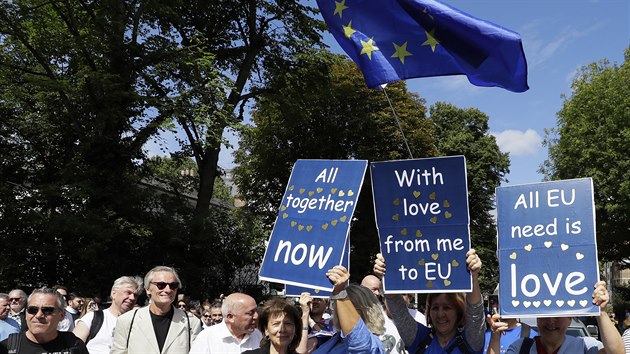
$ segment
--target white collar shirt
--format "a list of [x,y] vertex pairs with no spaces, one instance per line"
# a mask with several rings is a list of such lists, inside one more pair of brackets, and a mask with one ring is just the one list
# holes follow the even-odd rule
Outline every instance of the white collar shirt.
[[250,335],[246,334],[240,341],[233,337],[224,320],[223,322],[205,329],[201,331],[193,343],[189,354],[239,354],[244,351],[259,348],[262,337],[261,332],[257,329]]

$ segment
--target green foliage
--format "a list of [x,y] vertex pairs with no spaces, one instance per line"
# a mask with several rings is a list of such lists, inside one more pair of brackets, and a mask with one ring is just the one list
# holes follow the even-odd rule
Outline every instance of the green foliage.
[[468,196],[470,216],[470,226],[472,247],[475,248],[484,263],[480,277],[480,285],[484,293],[491,293],[498,282],[498,261],[496,255],[496,223],[490,212],[494,207],[495,188],[499,187],[509,170],[510,161],[507,153],[500,152],[494,137],[489,134],[488,116],[475,108],[461,109],[446,103],[437,103],[430,108],[430,118],[434,125],[435,136],[440,154],[444,156],[457,155],[462,155],[466,157],[468,181]]
[[630,47],[626,51],[625,62],[621,65],[613,65],[605,60],[582,67],[572,85],[572,94],[564,99],[563,108],[557,113],[557,127],[548,131],[544,143],[549,149],[549,156],[540,170],[548,180],[553,180],[592,177],[594,184],[598,252],[601,260],[618,261],[628,257],[630,253],[630,244],[628,240],[630,200],[630,160],[627,153],[630,149]]

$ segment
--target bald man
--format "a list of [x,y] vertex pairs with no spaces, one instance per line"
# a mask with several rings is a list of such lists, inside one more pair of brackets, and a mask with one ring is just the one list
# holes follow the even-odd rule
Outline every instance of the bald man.
[[262,337],[261,333],[256,327],[256,323],[258,318],[256,301],[251,296],[241,293],[233,293],[224,299],[222,307],[223,322],[208,328],[201,332],[193,343],[190,354],[233,354],[238,354],[244,351],[259,348]]

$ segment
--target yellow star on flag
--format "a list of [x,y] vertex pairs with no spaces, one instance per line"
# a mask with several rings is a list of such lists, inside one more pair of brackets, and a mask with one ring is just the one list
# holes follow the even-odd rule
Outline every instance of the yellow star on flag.
[[436,52],[435,51],[436,46],[440,43],[434,36],[435,29],[433,29],[429,32],[425,31],[425,32],[427,36],[427,40],[421,44],[424,45],[422,46],[427,45],[431,46],[432,52]]
[[349,38],[357,31],[352,28],[352,20],[347,24],[349,25],[345,26],[342,25],[344,32],[346,38]]
[[409,42],[406,42],[400,46],[395,43],[392,42],[395,48],[395,53],[390,57],[395,58],[399,58],[402,64],[404,64],[405,57],[408,56],[412,56],[412,53],[408,52],[407,49],[407,43]]
[[345,0],[340,1],[342,2],[335,2],[336,4],[333,16],[337,14],[339,14],[339,17],[342,18],[342,11],[348,8],[345,4]]
[[366,42],[362,40],[360,41],[363,48],[362,49],[360,53],[361,54],[367,54],[368,58],[371,60],[372,51],[379,50],[379,49],[374,43],[372,38],[371,38]]

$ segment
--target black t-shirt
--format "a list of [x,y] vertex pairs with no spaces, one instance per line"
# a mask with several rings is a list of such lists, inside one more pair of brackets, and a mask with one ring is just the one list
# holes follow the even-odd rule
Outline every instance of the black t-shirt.
[[174,312],[174,308],[172,306],[169,312],[163,316],[156,315],[149,311],[157,341],[160,353],[162,351],[163,347],[171,324]]
[[58,335],[53,341],[43,344],[34,343],[27,338],[25,332],[19,333],[19,337],[10,346],[11,337],[8,338],[0,342],[0,354],[43,354],[47,353],[62,354],[89,354],[84,343],[71,332],[61,332],[57,331]]

